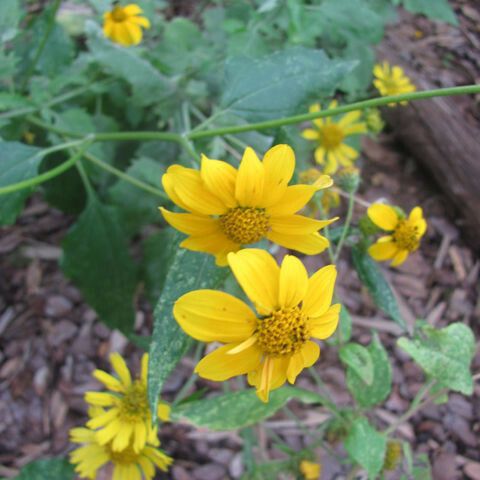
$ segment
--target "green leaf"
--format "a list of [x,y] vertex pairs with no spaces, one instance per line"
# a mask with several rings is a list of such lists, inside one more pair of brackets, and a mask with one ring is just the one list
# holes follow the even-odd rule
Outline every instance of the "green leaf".
[[377,432],[369,423],[367,419],[362,417],[355,420],[351,427],[345,442],[345,447],[348,453],[353,460],[364,468],[368,472],[370,480],[376,478],[383,466],[387,442],[385,436]]
[[392,377],[392,370],[388,355],[376,333],[374,333],[371,343],[367,348],[373,365],[373,380],[369,386],[352,368],[347,368],[347,385],[349,390],[359,405],[363,407],[369,407],[382,402],[388,397],[391,391]]
[[67,459],[59,458],[53,458],[51,459],[44,459],[35,461],[23,467],[19,475],[14,480],[74,480],[74,469]]
[[225,89],[221,104],[223,110],[222,114],[227,111],[243,117],[251,122],[269,120],[297,113],[301,107],[306,108],[306,103],[309,99],[330,96],[344,76],[355,66],[354,62],[330,60],[323,51],[298,47],[294,47],[257,59],[242,57],[236,57],[226,60]]
[[448,0],[401,0],[405,9],[413,13],[417,13],[422,14],[429,18],[446,22],[456,26],[458,23],[456,16]]
[[406,329],[406,324],[400,313],[397,302],[389,285],[377,263],[364,251],[358,248],[352,248],[352,256],[353,264],[362,282],[368,289],[376,305],[394,320],[398,324],[404,329]]
[[181,404],[173,408],[171,414],[172,420],[187,420],[196,426],[216,430],[231,430],[243,428],[257,423],[271,416],[293,398],[300,400],[306,403],[320,403],[322,399],[314,393],[295,387],[285,386],[270,393],[269,403],[264,403],[258,398],[254,389],[250,389],[227,393],[213,397]]
[[[43,157],[42,149],[28,146],[17,142],[0,142],[0,188],[26,180],[35,177],[38,173],[39,165]],[[0,225],[9,225],[14,223],[17,217],[22,210],[26,199],[32,192],[34,188],[28,188],[0,196]]]
[[4,92],[0,92],[0,112],[6,111],[12,109],[18,109],[32,107],[32,102],[25,97],[21,96],[17,94],[12,94]]
[[120,47],[105,39],[100,29],[92,22],[87,22],[86,27],[89,48],[95,60],[107,70],[114,75],[126,81],[132,86],[134,94],[133,98],[131,99],[132,103],[144,106],[155,104],[161,100],[169,97],[173,91],[173,84],[165,77],[148,61],[140,57],[137,53],[138,49]]
[[227,268],[220,268],[216,266],[212,256],[198,253],[183,249],[177,246],[175,256],[167,275],[162,292],[154,312],[154,325],[149,355],[148,394],[152,412],[156,412],[158,399],[165,381],[172,372],[176,365],[192,344],[193,340],[185,334],[173,317],[173,305],[178,298],[188,292],[193,290],[219,287],[224,281],[229,272]]
[[[74,55],[74,44],[61,25],[56,24],[50,34],[44,48],[37,65],[38,69],[44,74],[48,76],[53,76],[58,74],[69,66],[73,59]],[[47,21],[49,22],[50,12],[48,12],[48,17],[45,17],[46,21],[42,26],[40,35],[43,35],[46,28],[48,28]]]
[[361,378],[361,379],[366,385],[371,386],[374,377],[373,362],[369,350],[361,345],[356,343],[350,343],[341,347],[339,351],[339,356],[342,362],[352,371]]
[[19,0],[2,0],[0,3],[0,42],[5,42],[13,39],[17,32],[18,25],[22,16],[22,12]]
[[405,337],[398,339],[397,345],[408,353],[422,368],[427,374],[436,379],[440,385],[467,395],[471,395],[473,391],[473,380],[470,370],[470,366],[475,350],[475,341],[471,329],[463,323],[454,323],[444,328],[437,330],[428,324],[421,326],[414,339],[409,339]]
[[96,198],[90,198],[86,209],[80,216],[63,241],[64,254],[61,264],[64,272],[76,285],[80,289],[86,300],[97,312],[102,320],[111,328],[116,328],[128,335],[132,331],[134,318],[133,299],[137,281],[137,270],[129,254],[124,233],[120,225],[119,213],[116,208],[103,205]]
[[341,339],[342,342],[347,342],[351,339],[352,323],[352,319],[350,314],[346,306],[343,303],[341,306],[339,321],[338,331],[338,335]]

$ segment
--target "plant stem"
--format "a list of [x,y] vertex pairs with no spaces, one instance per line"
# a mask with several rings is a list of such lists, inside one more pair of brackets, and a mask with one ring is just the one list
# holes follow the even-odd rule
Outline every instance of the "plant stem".
[[91,183],[85,170],[81,162],[79,162],[75,164],[75,165],[81,178],[83,183],[89,199],[93,200],[96,198],[96,194]]
[[337,247],[336,251],[334,256],[333,263],[337,262],[341,253],[343,247],[352,218],[354,207],[354,194],[351,192],[349,196],[346,219],[343,228]]
[[52,31],[55,25],[55,21],[56,15],[61,3],[61,0],[54,0],[50,19],[43,37],[40,42],[36,51],[33,59],[28,69],[24,80],[21,85],[21,90],[24,90],[28,83],[34,71],[46,45]]
[[[197,373],[192,373],[190,376],[176,395],[172,403],[174,405],[176,405],[182,401],[186,397],[189,390],[194,384],[198,377]],[[202,343],[198,342],[195,348],[193,359],[194,363],[197,364],[201,358],[204,348]]]

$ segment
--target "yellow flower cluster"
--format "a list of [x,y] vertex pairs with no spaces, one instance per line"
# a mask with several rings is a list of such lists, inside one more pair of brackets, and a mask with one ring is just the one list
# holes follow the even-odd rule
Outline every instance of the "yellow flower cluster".
[[[90,406],[89,419],[85,427],[75,428],[70,431],[71,441],[82,445],[70,453],[71,462],[76,465],[76,471],[81,478],[95,479],[97,471],[110,462],[113,466],[113,480],[121,479],[138,480],[152,480],[155,475],[155,468],[166,471],[172,462],[171,458],[157,448],[160,444],[157,435],[157,427],[152,427],[152,417],[148,402],[147,393],[148,355],[142,356],[141,376],[137,379],[132,379],[130,372],[123,358],[115,352],[109,359],[116,376],[100,370],[95,370],[93,376],[107,387],[108,392],[86,392],[85,399]],[[169,419],[170,406],[160,403],[157,416],[165,422]]]
[[[375,65],[373,72],[375,78],[373,83],[374,85],[382,96],[386,96],[397,95],[414,92],[416,88],[405,74],[402,68],[398,66],[392,66],[387,62],[383,62],[380,66],[380,64]],[[389,106],[392,107],[396,105],[396,103],[390,103]],[[406,105],[408,102],[400,102],[401,105]]]
[[123,6],[116,4],[111,11],[107,11],[104,15],[104,23],[103,30],[105,36],[114,42],[126,47],[139,44],[142,40],[143,34],[142,28],[146,29],[150,28],[150,23],[148,19],[142,16],[143,11],[138,5],[134,4]]

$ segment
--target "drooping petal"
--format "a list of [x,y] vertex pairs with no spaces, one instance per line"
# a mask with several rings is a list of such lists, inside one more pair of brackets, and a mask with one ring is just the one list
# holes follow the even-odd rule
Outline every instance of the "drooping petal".
[[187,235],[202,236],[220,232],[220,228],[218,220],[209,216],[186,213],[177,213],[171,212],[160,206],[160,211],[167,222],[174,228]]
[[395,229],[398,223],[398,216],[395,210],[391,206],[383,204],[377,203],[369,206],[367,213],[372,222],[382,229],[387,231],[391,231]]
[[328,265],[318,270],[309,280],[308,288],[303,303],[302,311],[309,317],[318,317],[327,311],[331,304],[332,300],[336,277],[337,274],[335,265]]
[[249,377],[249,383],[254,382],[254,384],[257,388],[257,396],[264,402],[268,402],[270,391],[280,387],[285,383],[287,376],[287,372],[289,361],[289,357],[278,357],[274,358],[270,357],[266,357],[261,368],[257,370],[257,372]]
[[398,250],[397,246],[394,242],[390,241],[391,242],[378,242],[374,244],[369,247],[368,252],[375,260],[379,261],[383,261],[394,257]]
[[220,291],[210,290],[196,290],[183,295],[175,302],[173,310],[174,317],[185,332],[197,340],[208,342],[217,341],[225,343],[234,342],[240,342],[252,335],[256,324],[256,315],[245,303],[229,294]]
[[338,217],[328,220],[317,220],[312,218],[299,215],[289,215],[280,217],[275,216],[270,219],[270,224],[273,231],[283,234],[292,235],[301,235],[313,233],[338,220]]
[[307,290],[308,282],[308,274],[302,262],[297,258],[290,255],[286,255],[282,262],[280,270],[279,295],[279,305],[283,308],[289,308],[296,307],[303,299]]
[[267,235],[267,237],[270,241],[286,248],[300,252],[307,255],[316,255],[328,248],[329,242],[326,238],[316,233],[300,235],[292,235],[271,231]]
[[279,278],[280,270],[275,260],[269,253],[264,250],[258,249],[247,249],[228,255],[228,262],[238,282],[248,297],[254,304],[258,312],[262,314],[271,312],[277,309],[278,305],[278,300]]
[[399,250],[394,257],[391,263],[391,266],[394,267],[399,266],[403,263],[404,263],[408,256],[409,252],[406,250]]
[[257,368],[261,360],[262,352],[256,344],[238,353],[231,355],[227,353],[239,344],[235,343],[227,345],[221,347],[204,357],[196,366],[195,372],[204,378],[216,381],[223,381],[233,377],[247,373]]
[[258,158],[252,148],[247,147],[243,155],[238,171],[236,185],[235,196],[240,206],[248,206],[253,207],[260,206],[264,192],[264,178],[265,176],[263,163]]
[[289,215],[295,213],[304,207],[309,202],[316,191],[317,187],[310,185],[295,185],[291,186],[288,186],[283,196],[276,204],[271,206],[266,209],[267,214],[271,216],[280,216]]
[[308,326],[312,337],[322,340],[329,338],[335,331],[338,325],[341,306],[340,304],[333,304],[324,314],[314,318],[309,318]]
[[311,341],[305,343],[300,351],[291,357],[289,363],[287,371],[287,379],[289,383],[294,384],[296,378],[301,372],[304,368],[308,368],[312,366],[317,360],[320,354],[320,349],[318,345]]
[[237,175],[237,170],[232,166],[226,162],[218,160],[209,159],[204,155],[202,155],[201,164],[201,177],[205,185],[211,193],[221,199],[224,204],[229,208],[233,208],[238,205],[235,196],[235,186]]

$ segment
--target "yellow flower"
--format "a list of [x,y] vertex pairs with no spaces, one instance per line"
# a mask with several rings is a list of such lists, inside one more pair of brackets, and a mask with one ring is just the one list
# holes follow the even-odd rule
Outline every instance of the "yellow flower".
[[87,428],[72,428],[70,432],[71,442],[83,445],[70,452],[70,462],[76,466],[75,470],[81,478],[96,479],[97,471],[110,462],[113,464],[113,471],[112,480],[120,480],[124,479],[133,480],[152,480],[155,475],[155,467],[167,472],[169,465],[173,462],[172,458],[153,446],[148,444],[144,445],[139,451],[135,451],[131,445],[120,452],[114,451],[110,444],[103,445],[98,442],[96,432]]
[[176,165],[170,166],[162,178],[164,189],[173,202],[190,213],[172,213],[163,208],[160,209],[166,221],[173,227],[190,236],[179,245],[190,250],[204,252],[214,255],[218,265],[226,266],[228,253],[238,251],[242,246],[255,243],[264,238],[287,248],[311,255],[318,254],[328,247],[328,240],[317,232],[337,219],[321,221],[294,214],[304,207],[318,189],[332,185],[331,177],[324,176],[314,185],[301,185],[287,186],[295,170],[295,158],[293,150],[287,145],[277,145],[266,152],[262,162],[250,147],[246,148],[238,170],[226,162],[210,159],[203,155],[200,171]]
[[[374,66],[373,73],[375,78],[373,83],[382,96],[396,95],[414,92],[416,88],[405,74],[402,68],[398,66],[391,67],[388,62],[383,62],[383,65],[378,64]],[[401,105],[405,105],[409,102],[403,101],[405,102],[400,102]],[[396,105],[396,103],[390,103],[389,106],[392,107]]]
[[126,47],[139,44],[141,42],[143,34],[142,27],[147,29],[151,27],[149,20],[141,15],[143,11],[137,4],[130,4],[125,6],[115,5],[112,10],[105,13],[103,30],[105,36],[114,42]]
[[302,460],[300,464],[300,471],[303,475],[305,480],[319,480],[321,473],[321,465],[317,463],[311,462],[306,460]]
[[334,333],[338,323],[340,304],[331,305],[336,275],[335,265],[324,266],[309,278],[306,269],[298,258],[286,254],[280,268],[268,251],[257,249],[246,249],[228,256],[228,263],[235,277],[254,306],[258,315],[242,301],[226,293],[212,290],[198,290],[187,293],[176,301],[173,311],[175,318],[184,331],[195,339],[206,342],[220,342],[225,344],[202,359],[194,369],[201,377],[216,381],[223,381],[238,375],[248,374],[248,384],[255,386],[260,400],[267,402],[271,390],[281,387],[287,379],[292,385],[303,368],[313,366],[320,354],[319,346],[311,338],[326,339]]
[[381,204],[374,204],[369,207],[368,212],[368,216],[376,226],[386,231],[391,232],[390,235],[379,238],[375,244],[371,246],[368,251],[373,258],[378,261],[382,261],[392,259],[391,265],[396,266],[400,265],[405,261],[409,254],[417,250],[419,246],[421,237],[425,234],[427,226],[421,207],[415,207],[406,219],[401,215],[392,206]]
[[[302,135],[305,139],[315,141],[319,144],[314,153],[316,162],[321,165],[325,165],[324,173],[329,175],[336,172],[340,163],[343,166],[352,166],[354,161],[360,153],[344,142],[345,138],[354,135],[367,132],[367,127],[365,123],[356,121],[362,116],[360,111],[347,112],[338,122],[334,122],[331,117],[315,119],[313,123],[316,128],[303,130]],[[313,104],[308,111],[312,112],[318,112],[321,108],[319,104]],[[332,109],[337,107],[337,101],[333,100],[327,108]]]
[[[133,380],[124,360],[118,353],[113,353],[110,357],[111,364],[118,377],[109,374],[101,370],[95,370],[92,375],[107,387],[110,392],[86,392],[85,397],[86,402],[95,407],[101,407],[92,410],[92,418],[87,422],[87,426],[92,429],[97,429],[96,438],[99,445],[111,444],[112,451],[119,452],[127,448],[132,448],[137,453],[141,451],[147,443],[158,444],[157,435],[157,427],[152,425],[152,417],[148,402],[147,393],[148,355],[144,354],[142,358],[141,377]],[[164,421],[168,421],[170,410],[168,405],[160,403],[157,413],[159,418]]]

